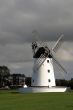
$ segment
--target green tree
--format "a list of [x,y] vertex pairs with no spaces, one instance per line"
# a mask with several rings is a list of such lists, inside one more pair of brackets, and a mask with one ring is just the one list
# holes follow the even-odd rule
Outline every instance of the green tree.
[[1,87],[5,85],[5,84],[6,77],[7,79],[10,74],[10,71],[8,67],[6,66],[0,66],[0,85]]

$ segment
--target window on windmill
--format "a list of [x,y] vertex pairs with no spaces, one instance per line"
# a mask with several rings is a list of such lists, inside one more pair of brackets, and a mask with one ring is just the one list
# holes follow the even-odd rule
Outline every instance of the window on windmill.
[[49,60],[47,60],[47,63],[49,63]]
[[50,70],[48,70],[48,73],[50,73]]
[[50,78],[49,80],[48,78],[48,82],[51,82]]

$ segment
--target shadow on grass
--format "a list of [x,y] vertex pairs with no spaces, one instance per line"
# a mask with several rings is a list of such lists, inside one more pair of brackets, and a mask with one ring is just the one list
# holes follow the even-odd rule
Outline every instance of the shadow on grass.
[[65,106],[68,108],[73,108],[73,104],[71,104],[69,105]]
[[13,91],[9,93],[16,94],[20,94],[20,93],[16,91]]

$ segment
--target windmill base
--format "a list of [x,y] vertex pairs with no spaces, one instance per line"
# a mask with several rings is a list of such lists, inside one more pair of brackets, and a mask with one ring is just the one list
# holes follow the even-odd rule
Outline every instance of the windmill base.
[[45,87],[29,87],[27,88],[20,88],[17,90],[21,93],[36,93],[49,92],[64,92],[69,91],[69,88],[65,87],[49,87],[51,88]]

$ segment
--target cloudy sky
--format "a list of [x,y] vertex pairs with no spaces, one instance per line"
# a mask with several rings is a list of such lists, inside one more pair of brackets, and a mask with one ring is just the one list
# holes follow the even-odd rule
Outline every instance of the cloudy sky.
[[[63,33],[64,35],[64,41],[65,41],[57,53],[55,54],[57,58],[65,68],[66,69],[68,73],[65,78],[69,78],[73,77],[73,1],[71,0],[0,0],[0,65],[7,65],[10,69],[12,74],[14,72],[19,72],[23,73],[28,76],[31,76],[32,72],[33,62],[32,58],[32,54],[31,43],[33,38],[32,37],[32,32],[35,28],[36,29],[39,35],[39,39],[43,41],[47,41],[50,48],[52,47],[59,36]],[[56,77],[59,77],[61,75],[56,72],[55,71]]]

